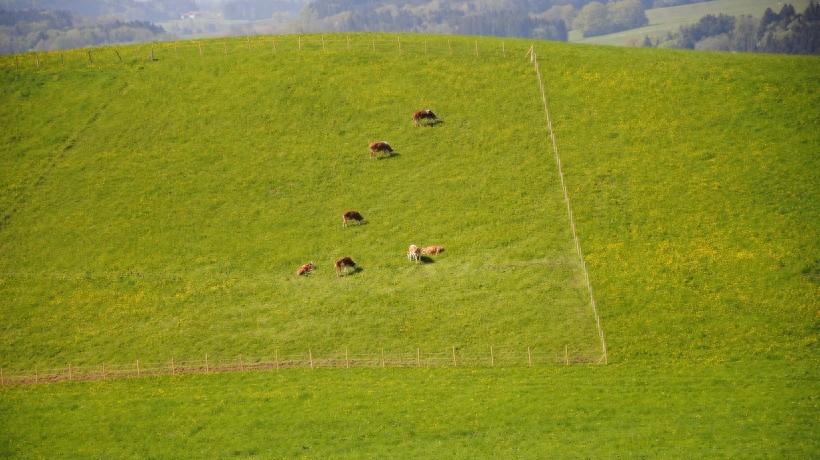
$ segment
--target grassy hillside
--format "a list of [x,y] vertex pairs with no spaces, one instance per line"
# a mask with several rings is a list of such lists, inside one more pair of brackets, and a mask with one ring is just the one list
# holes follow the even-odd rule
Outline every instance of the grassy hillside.
[[[3,116],[14,129],[5,132],[4,189],[10,202],[0,238],[3,309],[0,367],[25,368],[157,360],[273,355],[292,352],[388,351],[443,350],[486,351],[490,345],[525,350],[529,346],[563,355],[566,345],[578,359],[598,360],[600,347],[573,245],[555,167],[548,157],[539,93],[528,68],[518,60],[496,56],[476,65],[474,57],[443,54],[426,59],[406,43],[403,56],[393,41],[377,56],[367,52],[368,40],[359,37],[355,52],[336,40],[334,50],[318,51],[316,36],[300,54],[296,37],[291,37],[273,54],[272,43],[231,41],[227,50],[213,42],[201,58],[195,46],[157,51],[158,61],[120,65],[112,53],[101,51],[95,69],[73,60],[67,70],[56,63],[20,73],[9,67],[5,72]],[[445,245],[445,253],[419,267],[404,256],[410,243]],[[430,106],[446,121],[430,129],[412,126],[412,110]],[[370,160],[366,145],[374,139],[388,139],[398,152],[392,159]],[[363,271],[338,280],[332,260],[347,255],[358,261]],[[351,208],[363,212],[368,224],[342,229],[341,214]],[[320,269],[308,279],[293,276],[298,265],[314,260]],[[77,92],[82,113],[71,115]],[[69,99],[40,112],[46,101],[60,101]]]
[[[271,347],[331,346],[356,340],[398,346],[415,341],[477,349],[487,343],[559,345],[573,337],[595,351],[595,327],[579,280],[533,72],[522,58],[529,43],[506,41],[502,59],[499,40],[481,40],[476,60],[473,39],[402,35],[402,56],[395,42],[371,50],[370,36],[357,36],[349,52],[343,36],[329,36],[325,54],[315,38],[302,53],[232,42],[227,57],[213,41],[200,59],[194,46],[162,51],[158,62],[142,63],[148,48],[123,48],[124,60],[88,69],[76,55],[65,68],[35,68],[30,56],[19,73],[5,60],[2,121],[17,131],[4,131],[3,207],[13,211],[0,231],[3,253],[3,364],[20,366],[100,359],[131,359],[136,354],[199,353],[221,348],[226,355]],[[537,48],[580,235],[610,347],[610,366],[486,369],[296,371],[4,388],[0,398],[5,456],[123,457],[242,456],[268,458],[387,457],[811,457],[818,451],[817,397],[818,189],[820,59],[803,57],[712,54],[538,43]],[[365,270],[339,281],[317,255],[349,249]],[[428,266],[414,267],[402,258],[407,243],[439,242],[449,249]],[[404,105],[433,106],[448,120],[438,128],[412,129]],[[400,156],[370,162],[357,132],[393,141]],[[371,223],[342,231],[337,208],[359,207]],[[294,280],[291,271],[304,259],[321,263],[315,278]],[[410,312],[405,316],[382,307],[384,298]],[[48,104],[60,96],[71,103]]]
[[[733,16],[748,15],[758,18],[762,16],[767,7],[777,12],[785,3],[772,0],[712,0],[692,4],[661,8],[646,9],[646,15],[649,20],[649,25],[642,27],[605,35],[584,38],[579,31],[571,31],[569,39],[574,42],[592,44],[618,45],[623,46],[641,42],[645,36],[655,36],[677,32],[681,26],[692,24],[700,20],[703,16],[724,14]],[[808,4],[807,0],[788,1],[799,11],[804,10]]]

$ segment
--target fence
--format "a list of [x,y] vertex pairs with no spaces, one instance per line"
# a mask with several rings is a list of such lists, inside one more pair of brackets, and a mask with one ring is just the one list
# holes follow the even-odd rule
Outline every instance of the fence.
[[80,366],[68,365],[64,367],[26,371],[11,371],[0,369],[0,385],[20,385],[52,383],[70,381],[91,381],[179,375],[258,371],[277,371],[289,369],[320,369],[325,368],[342,369],[365,368],[452,368],[529,367],[555,365],[592,364],[599,363],[602,358],[565,347],[558,351],[549,351],[534,347],[518,348],[490,346],[485,352],[465,351],[455,347],[442,351],[424,351],[417,347],[414,351],[387,353],[383,350],[365,353],[351,353],[347,348],[341,352],[318,354],[309,349],[301,353],[282,355],[275,351],[273,357],[259,358],[239,356],[229,359],[213,359],[207,354],[200,360],[188,360],[180,361],[173,358],[165,362],[148,362],[139,360],[126,364],[107,364]]
[[323,53],[368,52],[392,52],[398,54],[410,53],[434,56],[451,56],[496,57],[502,58],[513,57],[521,58],[530,46],[522,40],[501,41],[467,37],[436,37],[408,34],[393,35],[352,33],[348,34],[334,34],[327,36],[319,34],[305,35],[254,36],[214,39],[115,45],[66,50],[30,52],[0,58],[0,68],[36,69],[82,65],[88,67],[96,67],[107,65],[145,63],[170,59],[178,60],[199,58],[217,55],[235,55],[247,57],[248,53],[274,55],[317,51]]

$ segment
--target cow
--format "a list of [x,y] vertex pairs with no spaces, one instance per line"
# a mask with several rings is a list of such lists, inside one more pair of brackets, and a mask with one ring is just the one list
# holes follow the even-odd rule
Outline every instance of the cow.
[[300,266],[296,273],[297,276],[308,275],[315,269],[315,264],[312,262]]
[[371,159],[375,159],[379,152],[384,152],[388,154],[389,157],[394,151],[390,145],[385,141],[372,141],[369,145]]
[[342,272],[347,270],[349,268],[356,268],[357,264],[349,257],[341,257],[335,260],[335,269],[337,276],[341,276]]
[[350,221],[355,221],[359,224],[363,224],[364,219],[360,212],[353,210],[349,210],[351,211],[346,211],[343,215],[343,227],[346,227]]
[[431,246],[425,247],[421,249],[421,254],[424,255],[437,255],[443,252],[444,252],[444,248],[442,246],[438,245],[435,245]]
[[407,256],[409,260],[413,261],[420,262],[421,258],[421,249],[416,246],[417,245],[411,244],[408,249]]
[[422,120],[427,119],[432,120],[433,124],[439,119],[436,115],[432,110],[428,109],[422,109],[424,110],[419,110],[413,113],[413,121],[415,126],[419,126]]

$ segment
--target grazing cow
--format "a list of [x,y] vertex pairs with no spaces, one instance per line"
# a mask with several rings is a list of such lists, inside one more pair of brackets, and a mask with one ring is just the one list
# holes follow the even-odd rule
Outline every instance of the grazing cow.
[[369,144],[370,153],[371,159],[375,158],[379,152],[384,152],[390,155],[395,151],[392,148],[387,142],[383,141],[374,141]]
[[306,276],[310,274],[315,268],[315,264],[312,262],[310,262],[299,267],[299,268],[296,273],[298,277],[299,276],[305,275]]
[[350,210],[343,214],[343,227],[346,227],[350,221],[355,221],[360,225],[364,220],[363,216],[359,212],[354,210]]
[[337,276],[341,276],[342,272],[349,268],[356,268],[357,264],[349,257],[341,257],[335,260],[335,268]]
[[424,110],[419,110],[413,113],[413,121],[415,126],[420,126],[421,120],[428,119],[434,121],[432,122],[438,121],[438,117],[436,115],[432,110],[428,109],[422,109]]
[[429,246],[421,249],[421,254],[424,255],[437,255],[443,252],[444,252],[444,250],[443,246],[437,245],[432,245],[434,246]]
[[421,258],[421,249],[416,246],[417,245],[411,244],[408,249],[407,256],[409,260],[413,261],[420,262]]

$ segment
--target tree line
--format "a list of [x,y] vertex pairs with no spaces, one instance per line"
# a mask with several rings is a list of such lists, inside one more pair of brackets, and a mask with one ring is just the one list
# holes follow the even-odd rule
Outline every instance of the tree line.
[[0,10],[0,53],[6,54],[34,50],[49,50],[75,48],[102,44],[151,41],[166,38],[163,28],[146,21],[137,20],[123,21],[116,19],[103,19],[99,20],[79,19],[65,11],[27,10]]
[[645,37],[642,46],[647,47],[659,47],[731,51],[782,53],[797,54],[820,54],[820,4],[811,2],[802,14],[798,14],[792,4],[785,4],[778,14],[768,7],[760,20],[750,16],[706,15],[695,24],[681,27],[678,32],[655,38]]

